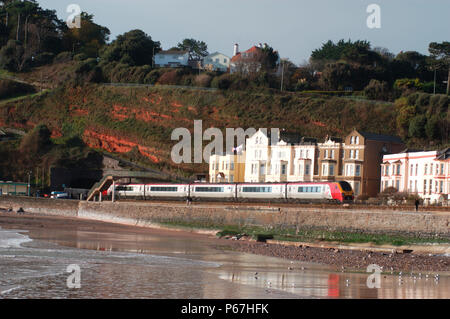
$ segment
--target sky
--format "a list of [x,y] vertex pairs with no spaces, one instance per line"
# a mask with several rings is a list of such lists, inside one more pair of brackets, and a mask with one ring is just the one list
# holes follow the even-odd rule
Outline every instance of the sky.
[[[81,10],[95,15],[95,22],[111,29],[111,41],[118,35],[134,29],[141,29],[155,40],[160,41],[163,49],[169,49],[187,37],[207,42],[209,52],[220,52],[232,57],[234,44],[238,42],[241,52],[259,43],[267,43],[280,53],[281,58],[287,58],[297,64],[306,62],[313,51],[329,40],[337,41],[341,39],[362,40],[369,40],[373,47],[383,47],[396,54],[402,51],[417,51],[428,55],[428,43],[434,42],[450,41],[450,0],[190,0],[36,0],[43,8],[56,10],[59,18],[66,20],[70,13],[65,12],[70,4],[78,4]],[[377,4],[380,9],[380,28],[368,28],[367,19],[373,12],[366,13],[370,4]]]

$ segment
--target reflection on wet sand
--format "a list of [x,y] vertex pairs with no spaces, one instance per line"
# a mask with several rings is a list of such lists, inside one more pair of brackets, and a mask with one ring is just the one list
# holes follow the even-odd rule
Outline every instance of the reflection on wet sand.
[[[414,298],[418,299],[433,298],[450,298],[450,276],[443,274],[437,282],[432,274],[408,274],[401,277],[393,275],[382,275],[380,289],[368,289],[367,284],[368,273],[337,273],[327,266],[311,263],[293,262],[283,259],[215,249],[210,238],[191,234],[143,229],[101,223],[69,221],[63,225],[52,225],[44,219],[22,223],[18,218],[16,224],[8,224],[9,228],[29,230],[28,236],[35,241],[13,250],[0,250],[0,267],[6,271],[0,282],[0,287],[6,287],[4,297],[19,298],[179,298],[396,298]],[[80,264],[82,271],[82,288],[78,290],[67,290],[65,268],[72,263]],[[27,269],[31,277],[24,278],[21,269]],[[42,269],[46,270],[45,275],[40,274]],[[9,287],[16,287],[9,291]]]

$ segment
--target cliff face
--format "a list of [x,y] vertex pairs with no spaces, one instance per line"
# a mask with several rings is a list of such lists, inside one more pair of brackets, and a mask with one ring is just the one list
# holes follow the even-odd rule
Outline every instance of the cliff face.
[[[333,97],[314,97],[301,95],[258,93],[231,91],[226,92],[161,88],[151,88],[109,87],[98,85],[91,85],[82,87],[58,89],[46,94],[28,99],[0,105],[0,125],[25,129],[30,129],[40,123],[45,123],[52,131],[52,136],[56,138],[77,135],[90,147],[135,158],[142,163],[163,169],[199,173],[207,171],[207,165],[182,164],[178,166],[170,160],[171,147],[178,142],[171,140],[171,133],[176,128],[186,128],[193,132],[194,120],[203,120],[203,131],[210,127],[224,128],[268,128],[275,127],[297,132],[305,136],[316,137],[320,139],[327,135],[336,136],[344,136],[354,128],[377,133],[396,134],[395,110],[392,104],[377,104]],[[204,146],[210,142],[205,140]]]

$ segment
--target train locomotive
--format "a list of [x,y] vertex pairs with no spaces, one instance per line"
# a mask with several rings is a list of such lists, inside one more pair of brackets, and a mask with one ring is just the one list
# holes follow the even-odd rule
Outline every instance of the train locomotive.
[[[247,202],[332,202],[341,203],[354,201],[354,193],[349,183],[344,181],[338,182],[298,182],[276,183],[234,183],[214,184],[202,183],[180,184],[119,184],[115,186],[115,195],[121,198],[129,198],[171,200],[182,200],[191,199],[195,201],[224,201]],[[112,185],[107,191],[103,192],[103,196],[112,196]]]

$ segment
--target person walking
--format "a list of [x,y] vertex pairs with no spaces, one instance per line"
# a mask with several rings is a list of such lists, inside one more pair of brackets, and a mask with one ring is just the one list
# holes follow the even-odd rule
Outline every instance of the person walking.
[[420,204],[419,199],[416,199],[415,202],[416,213],[418,211],[419,205]]

